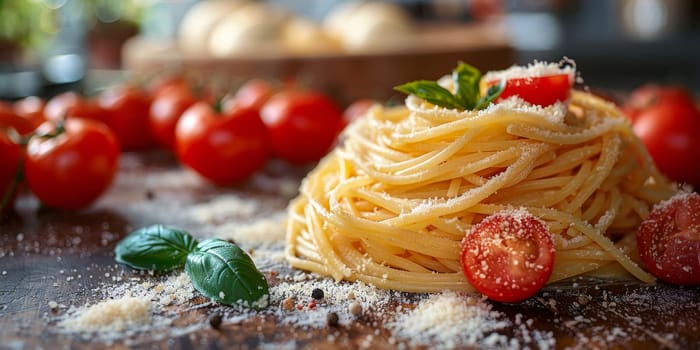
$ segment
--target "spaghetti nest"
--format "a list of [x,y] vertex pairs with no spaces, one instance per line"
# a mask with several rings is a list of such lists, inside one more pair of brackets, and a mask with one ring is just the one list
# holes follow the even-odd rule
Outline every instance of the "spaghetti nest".
[[491,214],[522,207],[544,221],[552,234],[556,250],[555,264],[549,283],[581,274],[595,274],[624,277],[628,273],[643,281],[652,282],[655,278],[636,265],[635,230],[654,204],[673,195],[677,187],[659,174],[641,143],[634,135],[628,122],[613,105],[588,93],[573,90],[569,104],[560,103],[544,108],[525,104],[516,98],[511,98],[479,111],[457,111],[434,106],[414,96],[407,97],[405,106],[386,108],[377,105],[345,131],[340,144],[303,181],[299,196],[290,203],[286,240],[286,257],[292,266],[342,280],[360,280],[384,288],[413,292],[428,292],[446,290],[473,290],[464,276],[460,262],[460,242],[473,224]]

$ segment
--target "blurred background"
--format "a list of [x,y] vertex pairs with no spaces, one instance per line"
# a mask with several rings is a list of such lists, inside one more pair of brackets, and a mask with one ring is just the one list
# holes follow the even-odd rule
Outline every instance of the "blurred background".
[[[396,0],[384,2],[400,7],[407,20],[409,33],[431,32],[421,40],[407,40],[404,46],[387,50],[387,44],[376,38],[392,37],[400,26],[382,24],[385,31],[369,32],[360,41],[358,33],[371,26],[365,22],[344,25],[342,30],[353,34],[349,41],[374,44],[355,51],[356,45],[333,51],[313,48],[322,41],[313,28],[327,28],[329,17],[348,1],[334,0],[269,0],[264,3],[284,10],[285,16],[305,19],[281,35],[290,36],[295,48],[303,47],[305,51],[260,49],[261,55],[250,55],[258,50],[254,42],[280,43],[270,39],[272,16],[262,16],[261,24],[250,25],[246,32],[230,23],[228,31],[246,38],[246,46],[233,41],[227,32],[207,48],[185,51],[182,40],[186,17],[202,0],[0,0],[0,98],[13,100],[32,95],[49,97],[66,90],[84,91],[102,83],[117,73],[165,69],[173,66],[185,70],[211,66],[256,74],[299,73],[299,66],[322,62],[327,65],[340,64],[343,58],[360,59],[364,71],[374,62],[384,62],[382,67],[401,67],[403,71],[427,69],[425,62],[452,62],[447,67],[435,67],[446,73],[454,66],[454,57],[473,57],[476,62],[492,62],[494,66],[480,69],[506,68],[509,63],[525,64],[537,60],[558,61],[565,56],[575,59],[588,85],[603,89],[630,90],[646,82],[682,84],[697,93],[700,89],[700,1],[682,0]],[[399,60],[409,60],[420,55],[427,59],[413,65],[392,65]],[[276,70],[270,67],[294,63],[294,69]],[[374,78],[389,70],[384,68],[366,79]],[[255,15],[248,13],[246,21]]]

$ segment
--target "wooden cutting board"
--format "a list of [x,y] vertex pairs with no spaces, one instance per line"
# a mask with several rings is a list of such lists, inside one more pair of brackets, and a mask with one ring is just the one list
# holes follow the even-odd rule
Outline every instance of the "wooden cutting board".
[[[93,207],[81,212],[61,212],[40,208],[34,198],[24,194],[19,201],[19,214],[0,224],[0,349],[32,349],[157,348],[180,349],[207,348],[315,348],[322,349],[353,348],[433,348],[446,343],[425,344],[398,337],[389,325],[399,305],[405,314],[417,306],[427,295],[394,293],[384,302],[365,306],[366,312],[357,318],[342,318],[339,326],[329,327],[324,324],[325,314],[335,306],[319,302],[317,308],[282,312],[276,304],[259,313],[209,303],[196,293],[182,302],[165,305],[158,309],[157,316],[169,323],[165,326],[121,332],[111,339],[98,334],[64,331],[59,324],[77,309],[116,297],[120,292],[135,292],[140,288],[157,289],[164,276],[140,273],[115,263],[113,249],[116,243],[133,229],[155,223],[184,227],[200,239],[216,234],[223,227],[242,227],[256,220],[281,214],[300,180],[309,169],[272,162],[251,180],[238,186],[225,188],[211,186],[177,164],[170,154],[155,152],[123,155],[116,183]],[[497,331],[499,337],[519,346],[562,348],[700,349],[700,288],[642,284],[636,281],[610,281],[595,279],[578,279],[548,286],[535,297],[521,303],[505,304],[478,301],[492,310],[505,325]],[[287,283],[334,283],[323,278],[291,270],[282,259],[271,265],[261,265],[260,254],[250,247],[249,251],[274,290]],[[321,316],[320,324],[287,322],[295,316]],[[208,320],[215,312],[224,316],[218,329],[211,326]],[[303,288],[296,300],[305,303],[310,299]],[[59,307],[52,309],[49,302],[55,302]],[[480,346],[488,343],[481,339]]]

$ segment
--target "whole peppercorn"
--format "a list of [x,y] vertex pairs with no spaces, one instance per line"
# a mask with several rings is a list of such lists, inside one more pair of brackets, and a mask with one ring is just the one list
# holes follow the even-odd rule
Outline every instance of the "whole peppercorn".
[[320,300],[324,298],[324,291],[318,288],[314,288],[316,289],[313,289],[311,294],[312,298],[317,299],[315,300]]
[[210,326],[215,329],[218,329],[220,326],[222,322],[222,317],[221,313],[218,313],[218,312],[210,316],[209,321]]
[[327,316],[327,325],[330,327],[337,327],[339,318],[337,313],[333,312],[330,312]]

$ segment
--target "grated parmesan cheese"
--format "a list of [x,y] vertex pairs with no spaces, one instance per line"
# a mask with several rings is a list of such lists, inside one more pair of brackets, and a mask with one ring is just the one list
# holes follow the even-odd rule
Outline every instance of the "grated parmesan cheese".
[[149,298],[141,297],[125,296],[121,298],[113,300],[106,300],[82,310],[74,317],[63,320],[59,325],[69,332],[107,332],[114,331],[118,332],[123,331],[128,328],[147,325],[151,322],[151,315],[152,305]]

